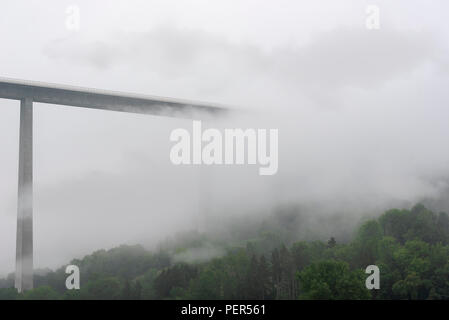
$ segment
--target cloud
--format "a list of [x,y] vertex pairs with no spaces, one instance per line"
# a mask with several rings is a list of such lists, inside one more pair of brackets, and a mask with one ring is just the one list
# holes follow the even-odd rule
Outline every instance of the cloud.
[[72,37],[53,42],[45,47],[45,53],[48,57],[99,69],[112,69],[126,66],[130,74],[135,74],[158,77],[162,81],[187,84],[202,93],[213,93],[217,95],[231,93],[235,96],[254,95],[257,90],[264,97],[264,91],[279,90],[298,93],[318,105],[333,103],[338,106],[339,91],[348,88],[370,89],[382,86],[389,82],[398,78],[404,78],[429,63],[440,64],[445,62],[435,58],[444,52],[436,40],[424,32],[400,31],[393,29],[373,31],[357,28],[340,27],[317,35],[308,42],[299,46],[279,47],[269,52],[253,45],[234,43],[221,36],[199,30],[182,29],[166,26],[160,26],[147,32],[115,34],[106,40],[94,40],[80,36]]
[[368,32],[362,29],[339,28],[329,32],[316,36],[308,44],[296,49],[284,51],[272,58],[277,61],[278,71],[304,87],[310,86],[325,89],[334,89],[348,86],[353,87],[370,88],[381,85],[397,77],[405,77],[425,63],[433,61],[438,47],[434,39],[425,33],[400,31],[392,29]]
[[[123,243],[154,242],[178,230],[214,225],[221,232],[224,220],[247,214],[256,218],[276,209],[279,204],[298,205],[315,216],[313,226],[321,226],[324,238],[336,224],[324,227],[320,218],[338,212],[355,221],[362,216],[396,205],[406,205],[424,198],[446,197],[449,156],[448,102],[447,41],[445,25],[439,25],[441,30],[416,31],[428,23],[408,15],[411,21],[420,25],[415,30],[390,26],[383,21],[381,31],[369,31],[363,28],[364,9],[349,19],[345,8],[335,5],[342,13],[337,20],[327,19],[336,12],[306,11],[299,5],[294,13],[284,8],[276,17],[268,5],[256,23],[246,18],[253,8],[262,8],[258,0],[250,10],[242,9],[239,24],[231,19],[218,20],[223,31],[218,34],[196,15],[203,15],[208,21],[216,18],[192,10],[188,20],[181,24],[172,8],[166,8],[172,20],[160,19],[164,24],[157,26],[141,21],[139,33],[122,27],[121,13],[113,3],[108,7],[118,19],[106,23],[104,3],[83,5],[83,32],[70,34],[64,28],[64,5],[60,5],[60,13],[45,13],[46,7],[39,6],[39,32],[31,38],[32,22],[24,26],[25,19],[2,20],[8,41],[1,54],[5,75],[61,83],[208,101],[254,108],[247,116],[212,125],[219,127],[279,128],[280,151],[278,175],[268,178],[259,177],[255,167],[202,168],[173,167],[169,161],[169,132],[177,127],[190,128],[192,123],[175,119],[135,116],[83,109],[37,104],[35,116],[36,187],[35,200],[36,266],[54,267],[94,250]],[[1,174],[2,207],[0,272],[12,271],[14,263],[16,185],[17,179],[18,104],[9,103],[11,107],[2,108],[0,127],[3,152]],[[236,4],[229,4],[228,16],[233,18]],[[347,19],[354,21],[351,27],[335,22]],[[316,25],[328,25],[317,33]],[[402,9],[390,13],[404,16]],[[140,7],[123,5],[141,12]],[[246,37],[233,37],[241,31]],[[308,20],[303,15],[317,14]],[[265,17],[271,17],[267,27]]]
[[174,262],[196,263],[200,263],[208,261],[214,258],[217,258],[226,254],[226,251],[222,248],[206,243],[201,246],[187,249],[187,250],[176,253],[173,257]]

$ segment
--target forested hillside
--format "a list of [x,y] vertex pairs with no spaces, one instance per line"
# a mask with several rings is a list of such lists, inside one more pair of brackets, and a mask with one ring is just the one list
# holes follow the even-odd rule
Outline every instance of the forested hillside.
[[[254,232],[257,236],[232,242],[220,241],[195,232],[186,234],[177,241],[164,244],[158,250],[151,252],[140,246],[121,246],[107,251],[100,250],[79,260],[74,260],[70,263],[79,266],[81,273],[81,289],[68,291],[65,286],[65,267],[35,276],[35,289],[19,295],[13,288],[13,275],[0,281],[0,299],[449,299],[449,216],[445,213],[434,213],[421,205],[417,205],[410,210],[391,209],[377,219],[369,220],[360,226],[350,241],[343,243],[337,238],[329,237],[329,241],[298,241],[290,243],[284,241],[286,232],[296,232],[292,230],[271,230],[264,225]],[[380,290],[367,290],[365,286],[365,267],[373,264],[380,267]]]

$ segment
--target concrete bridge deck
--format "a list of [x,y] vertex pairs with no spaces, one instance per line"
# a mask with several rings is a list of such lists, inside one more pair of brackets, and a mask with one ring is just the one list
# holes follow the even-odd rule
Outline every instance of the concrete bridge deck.
[[170,117],[200,119],[225,115],[227,109],[221,106],[199,102],[133,94],[102,90],[67,86],[28,81],[0,78],[0,98],[20,100],[20,120],[18,192],[16,258],[15,286],[20,293],[33,288],[33,106],[34,102],[87,108]]

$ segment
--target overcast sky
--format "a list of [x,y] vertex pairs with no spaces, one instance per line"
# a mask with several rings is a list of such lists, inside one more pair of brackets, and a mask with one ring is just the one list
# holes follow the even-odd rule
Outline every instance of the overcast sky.
[[[345,1],[248,0],[74,1],[1,0],[0,9],[0,76],[221,103],[252,110],[258,119],[234,119],[231,126],[278,128],[280,137],[279,173],[275,176],[259,177],[255,167],[205,168],[174,167],[169,160],[169,134],[175,127],[191,128],[190,121],[35,104],[35,193],[34,197],[35,267],[55,267],[95,250],[125,243],[153,243],[176,230],[195,228],[209,212],[256,212],[280,203],[328,203],[330,207],[344,206],[356,212],[365,207],[380,207],[392,200],[412,202],[424,197],[438,197],[446,190],[449,173],[449,54],[448,1]],[[13,271],[15,260],[19,102],[0,99],[0,275]],[[380,10],[380,30],[368,30],[365,25],[367,4],[377,5]],[[66,27],[67,7],[75,4],[80,10],[80,29],[72,31]]]

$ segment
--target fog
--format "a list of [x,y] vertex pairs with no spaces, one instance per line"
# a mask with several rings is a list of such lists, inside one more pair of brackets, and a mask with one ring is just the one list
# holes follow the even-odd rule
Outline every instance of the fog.
[[[219,103],[233,107],[234,113],[228,118],[205,121],[203,127],[279,129],[279,170],[275,176],[258,176],[258,166],[174,166],[170,161],[170,132],[178,127],[191,130],[192,122],[187,120],[109,112],[35,103],[34,124],[34,232],[35,268],[56,267],[101,248],[109,248],[125,243],[141,243],[150,247],[181,230],[219,231],[235,219],[255,218],[269,214],[280,207],[300,207],[318,217],[310,224],[330,236],[336,230],[319,222],[321,218],[340,214],[353,224],[392,206],[409,206],[424,199],[445,211],[449,177],[449,84],[448,25],[444,14],[449,8],[445,1],[299,1],[75,1],[13,1],[5,0],[0,9],[0,76]],[[14,271],[17,186],[19,102],[0,99],[0,275]],[[377,4],[380,10],[380,30],[368,30],[365,25],[367,4]],[[80,7],[80,28],[76,31],[67,29],[65,22],[69,4]],[[182,262],[219,254],[216,248],[205,247],[175,258]]]

